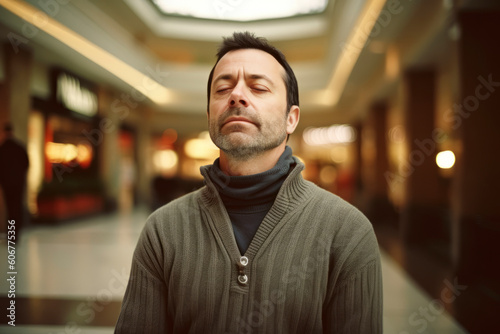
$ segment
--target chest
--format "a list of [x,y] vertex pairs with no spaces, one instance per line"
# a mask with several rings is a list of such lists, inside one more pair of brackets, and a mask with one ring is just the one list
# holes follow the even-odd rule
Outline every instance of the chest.
[[278,234],[263,244],[255,256],[251,257],[243,271],[249,280],[244,284],[239,283],[238,278],[242,269],[224,246],[224,243],[220,243],[209,233],[197,235],[189,247],[185,244],[176,250],[168,278],[168,298],[170,317],[179,329],[193,328],[216,325],[222,328],[237,328],[259,324],[274,328],[283,327],[284,323],[305,326],[310,323],[316,323],[321,315],[323,302],[327,289],[330,254],[326,243],[310,242],[319,236],[314,230],[304,234],[298,232]]

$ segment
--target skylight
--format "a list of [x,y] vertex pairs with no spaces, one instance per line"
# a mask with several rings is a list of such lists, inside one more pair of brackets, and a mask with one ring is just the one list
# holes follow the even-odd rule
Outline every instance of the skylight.
[[156,5],[159,10],[165,14],[185,16],[208,19],[239,21],[247,21],[282,18],[306,14],[312,14],[324,12],[329,0],[150,0]]

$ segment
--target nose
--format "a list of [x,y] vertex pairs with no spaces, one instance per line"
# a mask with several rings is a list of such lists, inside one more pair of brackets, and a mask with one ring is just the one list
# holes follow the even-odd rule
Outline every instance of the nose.
[[232,91],[230,97],[229,103],[231,107],[247,107],[248,105],[248,101],[242,84],[238,84]]

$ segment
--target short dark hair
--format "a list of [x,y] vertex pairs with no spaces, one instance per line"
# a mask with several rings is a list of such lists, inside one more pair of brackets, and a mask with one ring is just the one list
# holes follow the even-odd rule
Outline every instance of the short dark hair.
[[226,54],[231,51],[243,49],[257,49],[265,52],[271,55],[282,65],[285,70],[285,78],[284,78],[287,94],[287,114],[293,105],[299,105],[299,97],[297,80],[293,71],[282,52],[268,43],[266,39],[261,37],[257,37],[253,34],[248,32],[235,32],[233,36],[224,38],[217,52],[217,60],[211,71],[208,79],[207,92],[207,111],[209,111],[211,88],[212,81],[215,68],[222,57]]

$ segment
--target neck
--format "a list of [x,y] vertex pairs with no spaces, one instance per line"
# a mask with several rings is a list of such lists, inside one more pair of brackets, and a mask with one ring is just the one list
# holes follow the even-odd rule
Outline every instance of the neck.
[[264,172],[274,167],[285,150],[286,142],[284,142],[277,147],[271,150],[266,151],[258,155],[246,160],[241,160],[235,159],[221,151],[219,160],[220,168],[226,175],[233,176],[251,175]]

